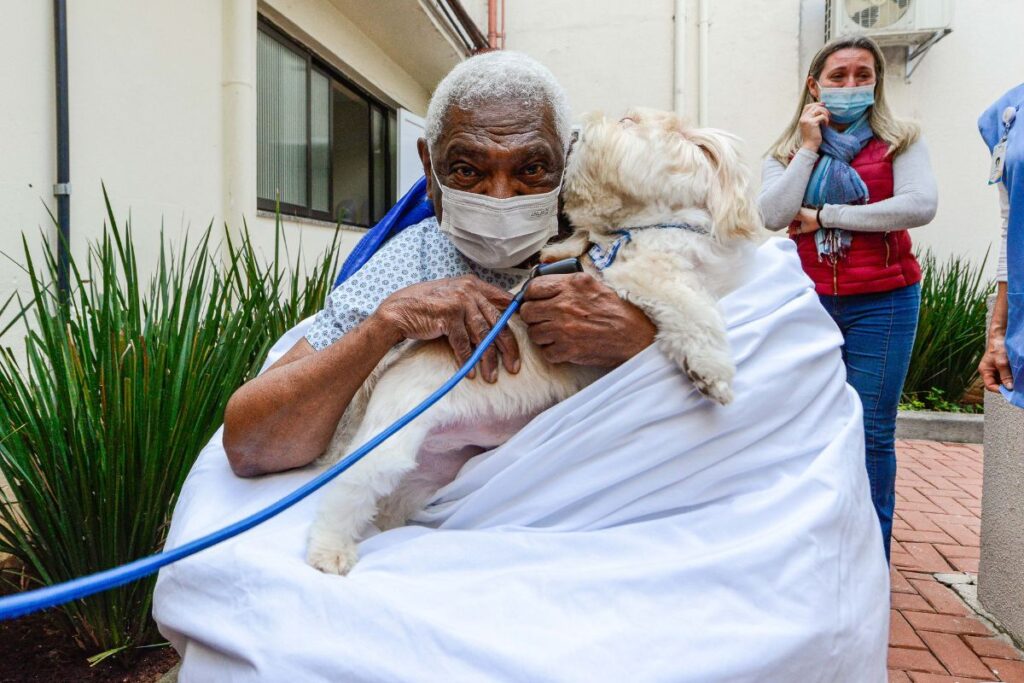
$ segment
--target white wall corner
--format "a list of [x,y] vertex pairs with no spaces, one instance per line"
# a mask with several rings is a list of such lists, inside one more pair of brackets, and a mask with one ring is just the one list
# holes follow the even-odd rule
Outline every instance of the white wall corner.
[[254,218],[257,204],[256,152],[257,144],[255,98],[256,94],[257,0],[223,0],[222,10],[223,14],[222,137],[223,176],[222,219],[234,235],[241,235],[245,221]]
[[801,0],[800,11],[799,48],[798,73],[802,75],[807,73],[811,61],[819,49],[824,45],[825,25],[825,12],[827,0]]

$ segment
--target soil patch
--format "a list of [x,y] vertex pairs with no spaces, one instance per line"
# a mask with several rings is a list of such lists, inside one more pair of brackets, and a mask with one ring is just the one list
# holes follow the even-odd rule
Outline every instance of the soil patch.
[[[41,682],[71,681],[87,683],[144,683],[155,682],[178,661],[178,654],[169,646],[143,650],[130,667],[126,668],[117,662],[108,659],[93,667],[89,666],[86,654],[77,648],[72,641],[52,626],[45,613],[37,613],[9,621],[0,622],[0,682]],[[7,591],[0,590],[0,595]]]

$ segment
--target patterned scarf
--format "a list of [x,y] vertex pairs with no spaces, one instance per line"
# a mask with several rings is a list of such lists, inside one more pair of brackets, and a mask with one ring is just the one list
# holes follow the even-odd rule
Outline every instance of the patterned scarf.
[[[837,131],[829,126],[822,127],[823,140],[819,150],[821,156],[812,173],[803,201],[804,205],[813,208],[818,208],[826,204],[865,204],[868,200],[868,188],[850,163],[874,135],[868,123],[868,115],[865,114],[842,132]],[[852,241],[852,232],[835,228],[823,228],[814,233],[819,260],[827,258],[834,263],[845,256]]]

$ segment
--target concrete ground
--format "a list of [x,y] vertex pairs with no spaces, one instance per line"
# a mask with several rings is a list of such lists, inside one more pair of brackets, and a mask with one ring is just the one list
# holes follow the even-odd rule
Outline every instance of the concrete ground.
[[1024,683],[1024,657],[1006,637],[993,630],[991,622],[977,615],[968,602],[976,604],[975,578],[978,570],[983,458],[982,446],[902,439],[897,446],[898,463],[896,516],[893,530],[891,613],[889,661],[890,683],[941,683],[985,681]]

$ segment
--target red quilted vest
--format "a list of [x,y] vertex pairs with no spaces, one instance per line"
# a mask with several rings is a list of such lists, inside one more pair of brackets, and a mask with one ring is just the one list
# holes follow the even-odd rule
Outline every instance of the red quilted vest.
[[[895,226],[892,231],[883,233],[871,232],[855,232],[847,255],[833,264],[827,259],[819,260],[813,233],[794,236],[803,268],[815,284],[817,293],[823,295],[852,295],[884,292],[915,284],[921,280],[921,269],[913,253],[910,236],[906,230]],[[893,197],[893,169],[891,157],[887,156],[888,144],[874,137],[850,163],[869,188],[869,204]]]

